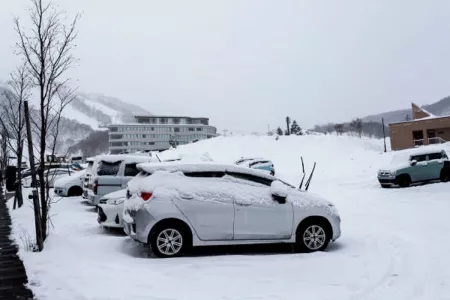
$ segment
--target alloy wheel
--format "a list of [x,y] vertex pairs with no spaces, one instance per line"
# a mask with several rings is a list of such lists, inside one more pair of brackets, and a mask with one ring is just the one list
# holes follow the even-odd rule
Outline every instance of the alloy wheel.
[[181,234],[178,230],[174,229],[166,229],[161,231],[157,237],[156,244],[159,251],[163,254],[167,256],[173,256],[177,254],[182,249],[183,243],[183,238]]
[[325,231],[321,226],[317,225],[310,225],[304,232],[303,237],[303,241],[306,247],[311,250],[317,250],[321,248],[326,242],[326,235]]

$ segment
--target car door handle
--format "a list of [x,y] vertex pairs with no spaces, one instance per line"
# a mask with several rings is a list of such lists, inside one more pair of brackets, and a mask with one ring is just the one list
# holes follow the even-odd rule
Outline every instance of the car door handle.
[[248,203],[240,203],[236,202],[237,205],[240,206],[249,206],[252,204]]

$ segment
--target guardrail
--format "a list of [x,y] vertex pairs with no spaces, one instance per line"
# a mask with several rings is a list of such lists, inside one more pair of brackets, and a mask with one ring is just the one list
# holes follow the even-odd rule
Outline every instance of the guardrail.
[[447,141],[439,137],[435,137],[433,138],[429,138],[428,140],[428,144],[439,144],[446,143]]

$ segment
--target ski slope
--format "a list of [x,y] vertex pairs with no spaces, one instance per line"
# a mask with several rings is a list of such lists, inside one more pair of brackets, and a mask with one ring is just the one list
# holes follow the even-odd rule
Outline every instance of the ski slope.
[[[64,199],[52,206],[52,228],[43,253],[24,252],[22,239],[33,234],[32,211],[28,204],[18,211],[13,211],[13,235],[22,248],[20,252],[27,270],[31,288],[40,300],[61,299],[140,299],[144,300],[177,299],[270,299],[349,300],[450,299],[450,261],[446,258],[450,250],[450,242],[447,237],[450,227],[448,215],[450,208],[450,183],[439,183],[406,188],[381,189],[376,179],[376,171],[392,158],[392,153],[383,153],[383,141],[343,136],[310,135],[285,137],[251,136],[220,137],[180,147],[175,151],[182,156],[189,157],[208,156],[217,161],[230,163],[243,156],[261,156],[273,160],[279,178],[298,185],[302,175],[300,157],[305,159],[307,171],[317,162],[316,171],[309,189],[335,202],[342,219],[342,236],[323,253],[293,254],[284,249],[263,253],[252,251],[237,252],[232,255],[218,255],[214,252],[203,255],[170,259],[155,259],[148,256],[146,248],[121,235],[109,233],[98,226],[95,214],[91,208],[80,203],[77,198]],[[449,151],[449,145],[443,145]]]

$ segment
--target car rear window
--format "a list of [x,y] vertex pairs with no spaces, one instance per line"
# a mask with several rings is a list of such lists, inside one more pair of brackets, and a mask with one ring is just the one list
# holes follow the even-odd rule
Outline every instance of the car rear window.
[[121,161],[113,162],[100,161],[98,168],[97,175],[102,176],[116,176],[119,170],[121,163]]

